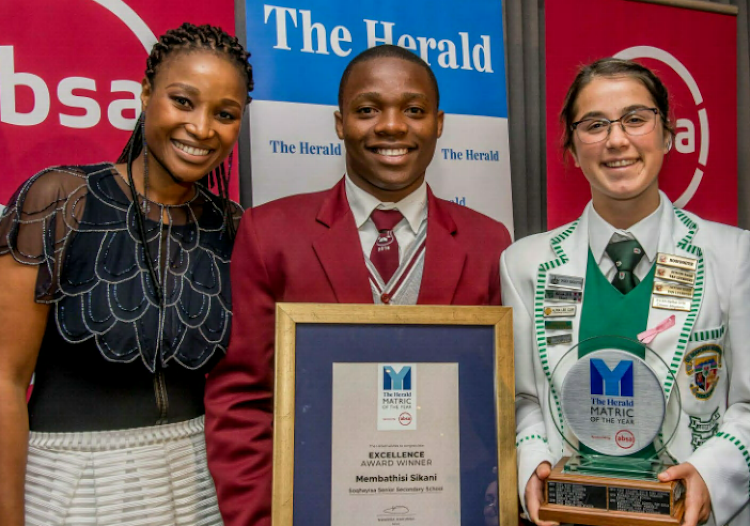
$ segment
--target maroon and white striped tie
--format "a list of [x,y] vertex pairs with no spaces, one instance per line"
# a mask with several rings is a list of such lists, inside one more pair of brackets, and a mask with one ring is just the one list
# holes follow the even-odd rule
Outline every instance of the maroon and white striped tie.
[[371,217],[378,231],[378,235],[371,252],[370,259],[385,283],[387,283],[399,267],[399,250],[398,243],[392,229],[403,219],[403,215],[397,210],[379,210],[377,209],[372,212]]

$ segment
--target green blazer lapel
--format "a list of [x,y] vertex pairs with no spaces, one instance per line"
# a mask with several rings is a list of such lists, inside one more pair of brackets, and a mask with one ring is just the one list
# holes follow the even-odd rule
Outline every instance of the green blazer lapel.
[[588,253],[588,214],[585,210],[582,217],[564,227],[550,238],[550,248],[554,257],[538,264],[534,294],[534,327],[538,350],[543,369],[547,378],[556,409],[550,409],[555,412],[561,427],[563,423],[559,393],[552,381],[552,373],[560,357],[569,349],[578,343],[578,329],[582,303],[577,303],[576,314],[573,319],[572,342],[563,349],[551,348],[547,346],[544,311],[545,307],[545,293],[549,274],[560,274],[585,278]]
[[659,252],[697,259],[696,280],[690,311],[681,311],[660,309],[650,306],[647,328],[654,328],[674,314],[675,322],[674,327],[658,334],[649,347],[657,353],[663,361],[649,359],[649,363],[654,369],[661,380],[665,395],[668,401],[675,383],[672,378],[676,377],[683,359],[688,341],[702,304],[705,274],[703,257],[701,247],[691,244],[699,226],[686,214],[681,210],[674,208],[670,203],[665,209],[660,226]]

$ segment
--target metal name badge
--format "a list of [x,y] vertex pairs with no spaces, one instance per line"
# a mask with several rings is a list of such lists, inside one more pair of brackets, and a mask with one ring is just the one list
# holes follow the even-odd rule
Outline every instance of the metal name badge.
[[579,277],[554,274],[550,274],[548,280],[548,285],[554,287],[578,290],[583,290],[584,278]]
[[679,285],[660,281],[655,281],[653,285],[653,294],[660,295],[669,296],[692,299],[695,290],[692,287]]
[[661,265],[695,271],[697,268],[697,259],[663,253],[657,253],[657,263]]
[[585,355],[576,361],[565,376],[560,392],[563,415],[570,429],[580,442],[598,453],[613,456],[623,456],[635,453],[651,445],[662,427],[666,408],[666,402],[659,379],[656,374],[644,360],[633,354],[623,350],[608,348]]
[[550,336],[546,338],[547,344],[550,346],[564,344],[568,344],[572,343],[573,339],[571,334],[564,334],[560,335]]
[[544,317],[572,317],[576,315],[576,305],[562,305],[560,306],[550,306],[544,307]]
[[545,289],[545,299],[554,301],[581,302],[582,300],[582,291],[565,290]]
[[652,307],[660,309],[684,311],[689,312],[691,309],[692,299],[664,296],[658,296],[654,295],[652,298]]
[[689,285],[695,285],[696,275],[695,271],[684,270],[672,268],[660,265],[657,265],[655,274],[657,278],[683,283]]
[[572,330],[572,321],[568,320],[545,320],[545,330]]

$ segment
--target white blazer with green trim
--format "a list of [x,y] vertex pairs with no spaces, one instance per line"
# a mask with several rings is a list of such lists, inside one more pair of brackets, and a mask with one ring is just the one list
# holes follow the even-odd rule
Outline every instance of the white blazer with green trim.
[[[667,419],[673,421],[679,417],[676,434],[666,451],[678,462],[688,461],[695,466],[707,484],[712,499],[712,515],[708,525],[746,526],[750,524],[750,305],[750,232],[705,220],[673,207],[664,193],[660,198],[667,201],[660,218],[659,252],[697,259],[695,291],[689,312],[650,308],[647,327],[653,328],[674,314],[677,321],[673,327],[659,334],[650,346],[670,369],[671,375],[661,363],[650,363],[661,379],[665,394],[668,398]],[[553,385],[551,374],[561,357],[573,345],[577,344],[581,309],[580,304],[573,319],[573,344],[548,346],[544,324],[545,290],[548,273],[585,278],[588,255],[589,203],[579,220],[554,230],[519,240],[503,253],[501,263],[503,305],[513,307],[516,379],[516,412],[519,492],[523,500],[525,485],[540,462],[547,461],[553,465],[562,457],[572,453],[557,431],[561,416],[557,404],[550,408],[550,399],[558,396],[560,385]],[[720,365],[709,382],[697,377],[696,359],[715,357]],[[682,405],[681,411],[674,396],[672,376],[676,377]],[[575,439],[568,431],[566,438],[575,444]]]

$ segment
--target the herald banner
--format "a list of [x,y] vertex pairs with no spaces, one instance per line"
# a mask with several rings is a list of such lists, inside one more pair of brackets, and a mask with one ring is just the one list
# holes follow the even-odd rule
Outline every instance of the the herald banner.
[[659,185],[674,203],[705,218],[733,225],[737,225],[737,114],[736,67],[736,16],[628,0],[557,0],[546,4],[547,207],[548,228],[554,228],[577,218],[591,197],[589,186],[582,173],[569,161],[564,163],[561,145],[562,130],[559,117],[565,95],[580,66],[603,57],[613,56],[636,60],[653,70],[664,82],[670,92],[671,118],[675,124],[676,137],[659,176]]
[[294,0],[271,4],[258,0],[245,0],[248,43],[255,60],[257,85],[251,110],[252,188],[254,206],[292,194],[322,190],[330,187],[344,175],[346,152],[334,129],[339,81],[346,65],[361,51],[380,44],[394,44],[414,51],[432,67],[440,87],[440,106],[446,113],[444,130],[426,177],[437,196],[468,206],[504,223],[512,231],[513,221],[509,162],[502,9],[500,0],[472,0],[458,4],[447,0],[379,1],[355,2],[319,0]]
[[147,56],[158,35],[185,22],[216,24],[232,35],[235,29],[233,0],[200,1],[195,0],[60,0],[8,0],[3,3],[0,19],[0,157],[4,166],[0,183],[0,204],[4,205],[21,182],[48,165],[79,164],[115,160],[126,143],[140,109],[139,95]]

